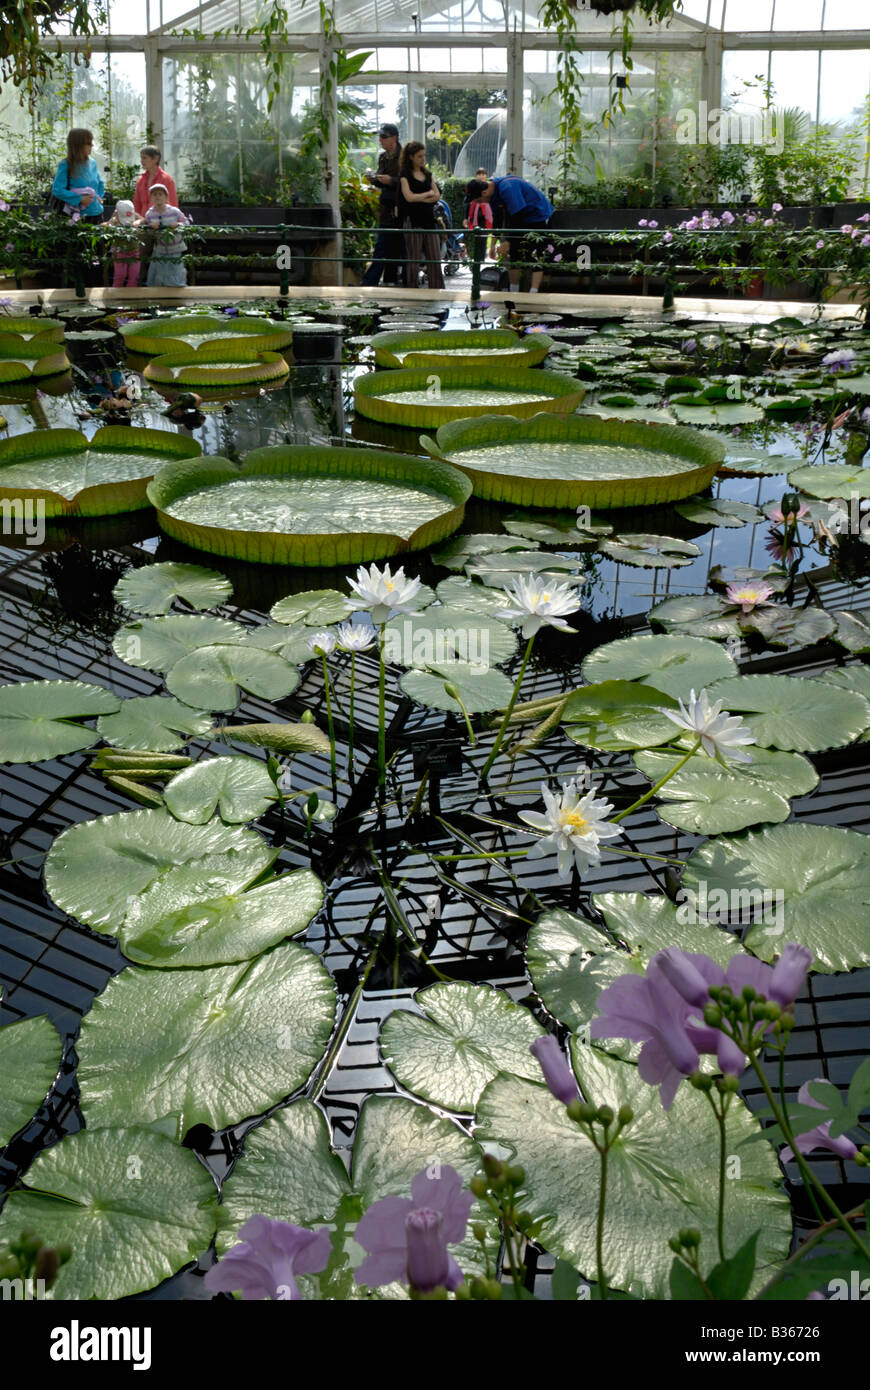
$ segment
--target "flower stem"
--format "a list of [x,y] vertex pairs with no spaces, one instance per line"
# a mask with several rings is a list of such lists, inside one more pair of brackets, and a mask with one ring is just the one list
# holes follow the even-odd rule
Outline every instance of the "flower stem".
[[380,624],[379,629],[379,640],[378,644],[379,656],[378,753],[378,782],[379,794],[383,799],[386,783],[386,737],[385,714],[385,656],[384,652],[385,636],[385,624]]
[[716,1102],[711,1092],[704,1092],[711,1104],[719,1132],[718,1198],[717,1233],[718,1252],[721,1262],[726,1260],[724,1241],[724,1218],[727,1147],[726,1121],[727,1107],[727,1097],[721,1096],[721,1106],[717,1106]]
[[352,651],[351,656],[349,707],[348,754],[348,768],[351,778],[353,778],[354,748],[354,726],[355,704],[355,677],[356,653]]
[[527,642],[520,668],[510,700],[498,731],[494,745],[481,772],[481,780],[485,780],[497,755],[502,742],[518,697],[524,675],[531,651],[535,634],[533,634]]
[[336,756],[335,735],[332,708],[331,692],[327,658],[323,654],[322,659],[329,739],[330,743],[330,764],[333,795],[335,795],[337,789]]
[[599,1196],[596,1223],[596,1252],[597,1274],[601,1301],[606,1301],[608,1296],[606,1279],[603,1260],[603,1249],[604,1227],[607,1187],[607,1170],[609,1150],[609,1145],[605,1142],[604,1146],[599,1147],[600,1161],[600,1179]]
[[700,736],[684,757],[674,764],[668,772],[642,796],[626,809],[622,811],[612,818],[615,823],[621,821],[643,805],[651,798],[683,767],[699,748],[701,744]]

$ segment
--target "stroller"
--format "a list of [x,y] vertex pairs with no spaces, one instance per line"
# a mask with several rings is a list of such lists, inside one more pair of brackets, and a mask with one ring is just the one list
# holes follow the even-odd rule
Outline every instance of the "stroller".
[[443,269],[445,275],[455,275],[465,261],[467,254],[462,234],[452,230],[452,219],[448,203],[443,198],[435,204],[434,211],[436,226],[441,229]]

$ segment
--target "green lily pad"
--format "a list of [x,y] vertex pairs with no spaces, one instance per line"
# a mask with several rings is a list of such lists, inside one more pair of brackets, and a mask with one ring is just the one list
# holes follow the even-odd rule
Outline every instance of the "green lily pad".
[[699,497],[675,504],[675,509],[678,514],[693,523],[730,528],[744,527],[747,523],[755,524],[763,520],[762,515],[757,507],[731,499],[718,499]]
[[335,589],[319,589],[289,595],[275,604],[270,611],[270,617],[278,623],[293,625],[300,623],[313,627],[324,627],[345,620],[352,611],[346,595]]
[[711,701],[724,700],[723,708],[732,714],[743,714],[759,746],[802,752],[816,752],[852,743],[870,724],[870,705],[861,695],[845,690],[834,693],[830,686],[813,679],[804,679],[781,675],[751,675],[718,681],[708,689]]
[[26,682],[0,686],[0,764],[44,761],[90,747],[98,741],[98,733],[74,721],[116,711],[122,702],[102,687],[83,682],[58,680]]
[[510,534],[475,534],[455,537],[431,554],[434,562],[447,568],[458,570],[462,570],[468,560],[477,555],[524,550],[524,541]]
[[213,1180],[194,1154],[157,1132],[136,1126],[78,1132],[39,1154],[26,1174],[26,1187],[10,1192],[0,1218],[0,1240],[17,1239],[23,1229],[33,1229],[47,1246],[70,1245],[71,1259],[60,1267],[51,1295],[56,1300],[117,1300],[148,1290],[196,1259],[208,1248],[217,1221],[217,1191]]
[[[702,1231],[702,1250],[715,1251],[719,1142],[705,1098],[687,1086],[681,1087],[670,1111],[663,1111],[656,1089],[642,1083],[633,1064],[610,1058],[592,1046],[574,1048],[575,1067],[586,1096],[596,1105],[631,1106],[634,1121],[612,1148],[608,1166],[608,1198],[604,1242],[604,1265],[609,1284],[652,1300],[666,1298],[672,1257],[667,1240],[688,1224]],[[539,1242],[588,1278],[596,1278],[596,1210],[600,1163],[595,1149],[544,1085],[500,1075],[485,1089],[478,1110],[478,1138],[507,1148],[526,1171],[524,1206],[544,1224]],[[752,1284],[757,1289],[764,1281],[766,1267],[781,1262],[791,1241],[791,1218],[775,1154],[766,1143],[741,1147],[741,1176],[726,1185],[726,1227],[730,1246],[736,1248],[760,1227],[759,1272]],[[743,1102],[735,1101],[726,1119],[727,1152],[732,1153],[759,1129]],[[588,1194],[589,1200],[565,1201],[565,1193]]]
[[225,823],[236,824],[258,819],[278,797],[275,786],[263,761],[243,756],[212,757],[182,770],[167,783],[164,793],[166,807],[175,818],[193,824],[204,825],[218,813]]
[[671,399],[671,409],[679,422],[701,426],[732,426],[758,422],[764,419],[764,412],[759,407],[743,402],[731,402],[725,401],[715,404],[708,403],[701,397],[696,397],[697,404],[688,404],[688,398]]
[[676,595],[665,600],[651,609],[648,616],[651,623],[679,630],[687,635],[702,638],[725,639],[739,636],[740,630],[736,614],[726,612],[726,605],[721,598],[714,594],[706,595]]
[[616,538],[602,541],[599,547],[602,553],[619,562],[641,567],[674,568],[690,564],[701,552],[698,546],[693,543],[675,538],[646,534],[624,534]]
[[751,629],[757,631],[770,645],[778,647],[798,647],[814,645],[832,636],[836,627],[836,619],[822,608],[813,606],[798,608],[783,604],[755,609],[750,613],[738,618],[744,630]]
[[494,616],[497,611],[505,607],[505,594],[493,591],[491,587],[475,582],[471,579],[461,579],[456,576],[440,581],[435,591],[441,604],[452,609],[458,609],[480,615]]
[[0,1075],[3,1079],[0,1085],[0,1150],[31,1119],[53,1084],[61,1063],[63,1048],[56,1029],[44,1015],[5,1024],[0,1030]]
[[590,682],[609,680],[637,680],[677,698],[687,697],[691,690],[699,691],[715,680],[737,674],[737,666],[730,656],[712,641],[687,636],[645,635],[614,641],[596,649],[586,657],[581,668],[584,678]]
[[113,649],[120,660],[130,665],[166,673],[183,657],[200,648],[220,644],[244,642],[246,636],[245,629],[237,623],[221,618],[192,615],[170,615],[131,622],[119,629],[113,640]]
[[864,653],[870,651],[870,626],[862,614],[839,610],[835,610],[831,615],[836,621],[836,630],[832,635],[832,640],[849,651],[855,653]]
[[173,665],[166,677],[166,684],[171,693],[188,704],[215,710],[229,711],[235,709],[240,697],[239,688],[269,701],[279,700],[290,694],[299,683],[299,672],[277,655],[269,651],[227,644],[202,647],[183,657]]
[[250,961],[205,969],[175,969],[169,979],[160,971],[128,970],[113,978],[83,1020],[77,1046],[83,1111],[89,1131],[137,1118],[147,1124],[173,1116],[179,1137],[199,1122],[218,1130],[267,1109],[303,1084],[321,1057],[332,1030],[335,1007],[335,989],[324,966],[311,952],[288,942]]
[[[752,763],[724,767],[702,753],[694,754],[685,765],[657,794],[660,803],[656,809],[663,820],[692,834],[713,835],[732,833],[763,822],[782,822],[790,815],[789,797],[808,793],[818,785],[819,777],[812,765],[798,754],[753,747]],[[674,750],[641,752],[635,755],[635,763],[654,783],[661,779],[684,754]]]
[[252,888],[251,881],[259,876],[257,870],[245,872],[238,866],[215,857],[180,869],[154,884],[131,905],[119,935],[124,954],[141,965],[173,968],[217,965],[256,958],[288,937],[303,931],[322,906],[324,892],[318,879],[307,870],[291,873]]
[[134,612],[156,615],[168,612],[176,598],[180,598],[192,608],[199,610],[215,607],[227,600],[232,594],[232,584],[219,572],[195,565],[166,562],[145,566],[127,573],[114,588],[113,596],[120,605]]
[[499,670],[485,670],[471,662],[456,661],[433,664],[425,670],[410,669],[400,679],[400,687],[408,697],[428,707],[456,713],[460,708],[458,701],[445,689],[446,685],[454,686],[464,707],[469,714],[486,712],[507,707],[513,688],[511,681]]
[[500,1070],[535,1080],[540,1074],[539,1065],[528,1048],[544,1032],[529,1012],[512,1002],[504,992],[468,983],[438,983],[418,992],[415,998],[424,1016],[405,1010],[393,1010],[381,1028],[381,1049],[384,1059],[403,1087],[438,1105],[459,1113],[473,1113],[482,1089]]
[[775,826],[734,839],[721,838],[703,845],[688,859],[683,884],[696,892],[703,881],[708,897],[715,889],[730,893],[779,894],[786,937],[764,926],[752,926],[745,939],[747,948],[767,961],[780,952],[785,940],[807,946],[814,952],[814,969],[839,972],[870,964],[870,935],[866,929],[870,904],[870,842],[866,836],[851,830],[802,822]]
[[104,715],[97,720],[97,727],[100,737],[110,744],[120,748],[159,752],[170,752],[184,745],[190,737],[204,737],[212,731],[212,719],[210,714],[194,709],[171,697],[157,696],[144,696],[124,700],[117,714]]
[[515,654],[517,642],[513,630],[505,623],[482,614],[473,614],[467,610],[433,606],[420,613],[394,618],[387,623],[384,636],[385,659],[397,665],[422,669],[428,666],[461,661],[482,670],[509,660]]
[[828,499],[836,499],[848,497],[853,491],[864,497],[870,478],[870,470],[845,463],[809,466],[796,469],[787,475],[790,486],[815,498]]
[[98,930],[119,931],[130,908],[152,883],[184,865],[224,856],[252,879],[270,867],[277,854],[254,831],[217,825],[193,826],[176,820],[163,809],[150,809],[107,816],[73,825],[56,838],[45,860],[46,892],[62,911]]
[[562,716],[566,734],[575,741],[589,747],[612,750],[635,749],[671,742],[676,737],[676,725],[662,713],[663,709],[678,707],[678,701],[666,693],[639,682],[617,680],[598,683],[576,690],[568,699]]

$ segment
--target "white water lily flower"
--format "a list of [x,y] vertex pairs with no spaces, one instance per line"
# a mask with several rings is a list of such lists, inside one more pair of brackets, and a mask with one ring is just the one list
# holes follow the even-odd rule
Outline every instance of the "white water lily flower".
[[569,624],[564,621],[564,616],[578,611],[581,605],[580,593],[573,584],[547,581],[540,575],[533,575],[526,578],[519,576],[505,586],[505,592],[512,606],[496,611],[494,616],[513,622],[522,622],[522,636],[529,640],[545,623],[562,631],[571,631]]
[[339,648],[345,652],[354,653],[365,651],[372,647],[377,642],[377,634],[375,628],[369,623],[355,624],[349,621],[338,625],[335,631]]
[[520,812],[520,818],[535,829],[544,832],[544,836],[529,850],[529,857],[539,857],[557,850],[558,856],[558,871],[561,877],[569,875],[573,862],[582,875],[591,865],[600,863],[599,841],[622,835],[622,828],[606,820],[615,807],[604,799],[596,799],[594,789],[581,796],[576,782],[573,778],[563,784],[558,795],[542,784],[542,793],[546,812]]
[[349,585],[355,594],[348,600],[353,609],[369,611],[374,624],[384,624],[392,612],[409,613],[415,610],[419,602],[420,579],[406,578],[402,566],[393,575],[388,564],[382,570],[372,563],[368,570],[363,566],[358,567],[356,580],[348,579]]
[[687,707],[680,699],[678,712],[666,709],[661,712],[682,729],[701,738],[701,744],[705,752],[725,767],[729,761],[748,763],[753,761],[752,756],[740,750],[743,745],[754,744],[756,740],[747,726],[742,723],[740,717],[722,713],[722,699],[711,705],[706,690],[702,690],[698,697],[692,689]]
[[317,656],[323,657],[328,656],[336,649],[336,637],[330,630],[321,630],[312,634],[308,639],[308,645]]

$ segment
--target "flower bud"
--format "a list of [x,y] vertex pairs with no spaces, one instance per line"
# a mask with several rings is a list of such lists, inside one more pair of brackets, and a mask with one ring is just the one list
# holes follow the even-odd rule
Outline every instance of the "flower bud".
[[717,1028],[721,1026],[722,1018],[722,1008],[715,1004],[706,1005],[703,1011],[703,1018],[705,1023],[710,1027]]
[[710,1091],[713,1085],[713,1079],[710,1075],[697,1070],[696,1072],[689,1076],[688,1079],[693,1088],[703,1092]]
[[488,1190],[488,1183],[484,1177],[477,1175],[470,1180],[469,1187],[474,1196],[480,1199],[484,1198],[487,1194]]
[[496,1156],[489,1154],[485,1154],[483,1160],[483,1167],[485,1172],[490,1179],[503,1178],[505,1171],[505,1166]]
[[533,1214],[525,1210],[523,1210],[518,1213],[516,1220],[517,1229],[524,1232],[534,1223],[534,1219]]
[[684,1248],[695,1248],[699,1246],[701,1242],[701,1232],[695,1228],[684,1228],[679,1233],[679,1240]]
[[512,1185],[519,1187],[525,1182],[525,1169],[520,1165],[513,1165],[507,1167],[505,1176]]
[[634,1117],[634,1111],[629,1105],[625,1104],[620,1107],[617,1116],[618,1122],[621,1127],[629,1125],[632,1121]]
[[676,1237],[671,1237],[668,1241],[668,1246],[675,1254],[679,1255],[682,1251],[682,1245],[680,1240]]
[[480,1222],[475,1222],[472,1226],[472,1234],[475,1239],[481,1243],[485,1242],[487,1235],[487,1229],[484,1223]]
[[487,1286],[489,1281],[480,1276],[476,1276],[471,1282],[470,1291],[471,1298],[475,1300],[484,1300],[488,1298]]
[[602,1106],[598,1108],[597,1117],[601,1124],[606,1128],[612,1124],[615,1117],[613,1109],[608,1106]]
[[497,1301],[501,1299],[503,1295],[503,1287],[499,1281],[494,1279],[490,1279],[485,1281],[487,1288],[487,1298],[493,1301]]
[[464,1280],[457,1288],[454,1293],[455,1299],[459,1301],[469,1301],[472,1297],[471,1288],[468,1282]]
[[302,714],[299,721],[304,724],[312,724],[314,721],[314,716],[311,710],[306,709]]

